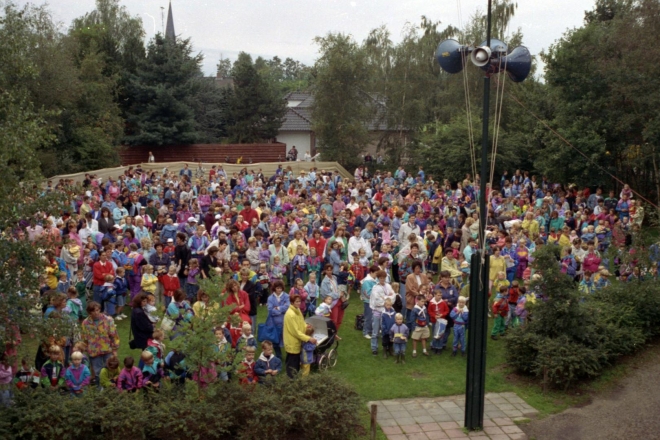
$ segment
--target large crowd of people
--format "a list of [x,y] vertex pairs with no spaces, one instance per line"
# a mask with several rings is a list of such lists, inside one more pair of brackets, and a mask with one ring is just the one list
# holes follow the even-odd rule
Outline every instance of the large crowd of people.
[[[525,305],[543,294],[529,290],[534,275],[530,263],[538,246],[561,246],[561,271],[574,278],[585,294],[608,287],[611,269],[624,282],[657,276],[657,266],[646,268],[605,258],[609,246],[626,253],[633,233],[643,225],[644,209],[627,184],[617,196],[614,191],[566,186],[516,170],[512,175],[504,173],[497,185],[486,184],[482,195],[480,177],[468,175],[460,182],[437,181],[420,167],[411,174],[402,166],[394,172],[371,172],[365,165],[357,168],[352,179],[313,166],[297,175],[281,164],[271,177],[254,168],[227,174],[220,165],[205,169],[201,163],[193,169],[149,171],[129,166],[123,174],[104,180],[88,173],[67,210],[25,220],[16,238],[47,243],[41,292],[44,318],[67,316],[80,327],[75,337],[41,343],[33,367],[27,358],[18,366],[5,355],[0,365],[0,384],[37,385],[79,394],[92,384],[131,392],[141,387],[157,387],[160,380],[186,378],[182,353],[165,351],[165,341],[180,336],[179,328],[210,305],[209,295],[199,287],[200,280],[224,274],[225,302],[242,324],[215,328],[219,350],[232,350],[242,359],[239,375],[213,370],[211,380],[263,381],[282,372],[308,374],[316,341],[304,318],[313,315],[329,317],[339,338],[345,328],[344,313],[348,306],[360,309],[359,322],[367,351],[404,364],[408,340],[412,338],[412,357],[437,355],[447,349],[453,356],[466,351],[466,327],[469,321],[469,264],[472,254],[483,245],[490,258],[489,280],[492,294],[493,339],[497,339],[509,326],[524,325],[528,315]],[[119,338],[115,322],[131,318],[131,349],[141,349],[138,365],[132,357],[118,360]],[[257,312],[260,307],[268,308],[267,324],[275,336],[256,347]],[[485,244],[479,234],[478,199],[486,196],[488,211]],[[71,181],[48,182],[47,192],[75,188]]]

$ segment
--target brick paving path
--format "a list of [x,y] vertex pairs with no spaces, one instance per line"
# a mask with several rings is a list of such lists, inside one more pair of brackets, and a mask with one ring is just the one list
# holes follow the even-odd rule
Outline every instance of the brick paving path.
[[489,439],[494,440],[506,440],[527,439],[527,437],[515,423],[516,419],[522,419],[534,415],[538,412],[514,393],[487,393],[485,402],[484,431],[466,433],[463,431],[465,396],[452,396],[436,398],[402,399],[369,402],[369,408],[371,404],[378,404],[378,423],[389,440],[431,440],[440,439],[465,440],[473,438],[481,440]]

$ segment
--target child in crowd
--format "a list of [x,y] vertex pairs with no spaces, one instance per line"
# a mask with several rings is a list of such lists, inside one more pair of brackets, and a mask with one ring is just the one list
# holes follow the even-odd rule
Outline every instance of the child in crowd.
[[304,289],[306,293],[307,297],[306,296],[305,313],[303,316],[313,316],[315,312],[316,307],[316,303],[319,291],[319,287],[316,279],[317,275],[316,272],[310,271],[309,276],[309,280]]
[[396,313],[400,313],[402,311],[405,298],[401,298],[400,287],[400,283],[398,282],[395,282],[391,283],[392,288],[396,295],[393,307],[396,312]]
[[527,290],[524,286],[519,288],[519,297],[515,308],[515,312],[520,326],[524,326],[527,318],[528,312],[526,309],[526,300],[527,302],[526,294]]
[[69,311],[69,315],[70,319],[74,322],[82,322],[83,320],[82,302],[78,297],[78,292],[75,287],[69,287],[67,294],[68,298],[66,303],[66,307]]
[[104,313],[108,316],[115,318],[116,312],[116,292],[114,288],[114,282],[115,276],[110,274],[106,274],[104,278],[105,282],[102,287],[102,291],[101,295],[102,301],[102,309]]
[[271,378],[273,378],[281,372],[282,364],[281,360],[274,355],[272,342],[268,341],[264,341],[261,345],[262,352],[255,365],[254,371],[257,376],[260,383],[265,383]]
[[307,258],[308,267],[308,271],[310,279],[313,273],[316,281],[318,279],[321,271],[323,262],[320,256],[317,255],[316,247],[310,247],[310,254]]
[[434,297],[429,303],[428,309],[429,319],[433,327],[433,335],[431,343],[431,348],[434,354],[441,354],[443,348],[442,343],[443,337],[446,330],[447,323],[447,319],[446,319],[450,312],[448,304],[442,297],[442,292],[440,288],[436,288],[434,291]]
[[241,335],[238,339],[236,345],[236,351],[239,352],[245,347],[253,347],[256,349],[257,344],[254,336],[252,333],[252,327],[248,322],[244,322],[241,329]]
[[296,254],[293,258],[291,262],[292,273],[292,279],[297,279],[299,278],[304,280],[307,274],[308,267],[307,266],[307,257],[304,253],[305,248],[301,245],[298,245],[296,249]]
[[59,275],[59,278],[56,290],[61,293],[67,293],[69,286],[70,288],[70,283],[68,279],[68,276],[66,271],[61,271]]
[[155,295],[158,280],[156,276],[153,274],[154,268],[151,264],[148,264],[143,267],[144,272],[142,276],[141,283],[142,290],[146,293],[151,293],[149,294]]
[[[175,290],[180,289],[180,281],[177,275],[177,266],[173,265],[169,266],[167,274],[162,274],[157,277],[159,281],[163,287],[163,294],[164,304],[166,308],[171,303],[173,294]],[[190,261],[196,261],[195,259]]]
[[250,384],[258,382],[258,378],[255,372],[255,363],[254,361],[256,349],[255,347],[248,346],[243,349],[245,356],[243,360],[240,364],[238,368],[237,372],[239,376],[239,383],[244,384]]
[[516,309],[518,301],[520,294],[519,282],[515,279],[512,283],[511,288],[508,289],[507,301],[508,303],[509,311],[505,321],[505,331],[509,326],[516,317]]
[[395,324],[389,329],[390,339],[393,343],[394,347],[394,354],[396,358],[395,363],[399,363],[405,364],[405,358],[406,344],[409,334],[409,329],[403,322],[403,315],[398,312],[395,316]]
[[83,355],[80,351],[74,351],[71,357],[71,364],[67,369],[65,375],[65,382],[68,389],[72,395],[78,395],[83,393],[86,387],[90,384],[91,378],[91,374],[89,368],[82,363]]
[[100,377],[99,381],[101,389],[110,389],[116,387],[120,372],[119,365],[119,359],[115,356],[111,356],[108,360],[105,367],[101,370],[99,377]]
[[348,301],[349,297],[348,286],[348,279],[350,275],[348,263],[342,262],[340,265],[340,270],[336,277],[337,279],[337,284],[340,295],[340,300],[343,302]]
[[127,279],[125,277],[125,267],[119,266],[116,270],[116,276],[113,282],[113,286],[115,291],[116,307],[116,320],[126,319],[127,315],[123,314],[122,312],[125,305],[127,293],[129,288]]
[[331,296],[326,296],[323,300],[323,302],[316,308],[315,313],[316,316],[321,316],[329,318],[331,314],[333,300]]
[[37,388],[40,382],[40,373],[34,368],[29,364],[28,358],[23,358],[21,361],[21,366],[18,370],[15,375],[16,383],[17,388],[22,389],[33,388]]
[[286,272],[286,267],[280,262],[280,258],[277,254],[273,259],[273,264],[271,268],[270,275],[270,279],[271,285],[277,281],[283,281],[284,275]]
[[51,345],[48,351],[49,360],[45,362],[41,369],[41,382],[43,387],[53,391],[64,388],[65,384],[64,374],[65,372],[64,366],[62,362],[62,349],[57,345]]
[[[303,343],[302,347],[301,362],[301,371],[303,376],[309,375],[311,367],[311,365],[314,361],[314,351],[316,348],[316,344],[309,341]],[[314,329],[310,324],[306,326],[305,334],[308,336],[313,337]]]
[[268,272],[268,268],[267,263],[260,263],[259,267],[259,271],[257,273],[257,284],[260,291],[259,301],[260,307],[267,303],[267,299],[269,294],[270,280],[270,276]]
[[124,367],[118,377],[116,384],[119,391],[135,392],[143,387],[143,375],[139,368],[135,367],[133,357],[129,356],[124,359]]
[[230,256],[229,266],[233,273],[237,273],[240,269],[239,254],[236,252],[232,252]]
[[152,334],[152,338],[147,340],[147,346],[145,350],[149,352],[153,355],[157,362],[162,364],[164,361],[165,350],[165,346],[163,342],[165,336],[164,331],[160,329],[155,329]]
[[164,376],[162,364],[150,351],[146,350],[141,353],[141,359],[143,363],[142,374],[144,387],[149,388],[158,389],[160,385],[160,381]]
[[505,317],[508,316],[509,310],[509,306],[506,298],[507,290],[507,286],[503,285],[499,288],[499,291],[492,306],[492,312],[495,317],[495,320],[493,328],[491,332],[491,339],[497,340],[499,336],[504,335],[505,331]]
[[11,385],[14,375],[11,363],[9,358],[7,354],[3,352],[4,353],[0,353],[0,406],[7,406],[11,405],[12,393],[12,389]]
[[147,316],[150,321],[154,324],[158,322],[160,318],[156,315],[157,311],[155,295],[151,294],[147,294],[147,304],[144,309]]
[[382,345],[384,352],[384,357],[386,360],[388,356],[393,356],[393,345],[389,330],[395,323],[395,318],[396,312],[393,307],[393,304],[391,298],[386,298],[384,302],[384,309],[381,316]]
[[412,311],[413,316],[412,320],[414,323],[414,328],[412,336],[413,344],[412,358],[417,358],[417,342],[420,341],[423,349],[423,355],[428,357],[428,353],[426,349],[426,340],[430,337],[430,332],[428,326],[429,319],[428,318],[428,314],[425,305],[426,299],[424,295],[420,294],[416,296],[416,304]]
[[75,284],[75,288],[78,294],[77,297],[81,303],[81,315],[83,319],[87,317],[86,309],[87,301],[87,280],[85,279],[83,269],[78,269],[76,275]]
[[268,265],[270,261],[271,253],[269,249],[269,245],[267,241],[264,241],[261,246],[261,250],[259,252],[258,256],[261,263],[267,266]]
[[306,313],[306,309],[307,297],[308,295],[304,288],[303,279],[299,278],[295,278],[294,284],[289,293],[289,297],[295,294],[300,296],[302,301],[300,309],[304,317]]
[[[225,328],[221,327],[217,327],[214,331],[217,343],[217,349],[219,354],[227,356],[229,352],[229,348],[231,347],[231,342],[227,339],[227,335],[230,335],[229,331]],[[218,375],[222,381],[227,382],[229,379],[228,373],[226,370],[230,364],[229,359],[225,359],[225,361],[221,362],[216,365],[220,367]]]
[[493,287],[496,293],[499,292],[501,287],[505,287],[508,291],[510,284],[506,277],[506,272],[504,271],[499,271],[495,280],[493,283]]
[[78,341],[73,345],[72,350],[74,352],[80,352],[83,356],[82,360],[82,364],[88,366],[86,367],[90,367],[91,363],[89,358],[87,354],[88,348],[86,343],[82,341]]
[[184,275],[186,276],[186,283],[185,287],[186,291],[186,295],[191,304],[195,302],[197,297],[197,293],[199,289],[198,282],[198,278],[200,273],[199,260],[194,258],[191,258],[188,263],[188,265],[184,271]]
[[460,346],[463,358],[466,354],[466,340],[465,336],[466,332],[466,327],[468,323],[469,313],[468,309],[466,306],[466,297],[460,296],[456,307],[451,312],[450,316],[453,320],[453,329],[454,335],[452,356],[456,356],[458,348]]

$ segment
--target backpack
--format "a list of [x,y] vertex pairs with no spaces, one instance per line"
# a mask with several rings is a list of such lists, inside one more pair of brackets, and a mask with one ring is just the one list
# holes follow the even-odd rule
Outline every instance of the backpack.
[[358,330],[363,330],[364,328],[364,323],[365,319],[363,314],[359,314],[356,316],[355,323],[355,329]]

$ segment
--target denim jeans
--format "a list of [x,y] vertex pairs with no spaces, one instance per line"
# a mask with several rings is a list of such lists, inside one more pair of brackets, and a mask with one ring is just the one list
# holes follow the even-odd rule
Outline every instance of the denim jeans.
[[514,318],[515,320],[516,314],[515,315],[516,306],[518,304],[513,303],[509,303],[509,312],[505,320],[505,327],[509,327],[509,326]]
[[113,354],[109,353],[101,355],[94,357],[90,357],[90,362],[95,379],[95,383],[99,384],[98,383],[99,378],[101,369],[106,367],[107,361],[112,355]]
[[98,303],[102,305],[103,303],[102,296],[103,290],[103,286],[99,286],[95,285],[93,287],[93,300]]
[[405,354],[406,348],[406,343],[404,342],[402,343],[394,343],[394,354],[397,355],[401,354]]
[[186,292],[187,297],[191,304],[192,304],[197,301],[197,293],[199,289],[199,285],[195,284],[186,284],[185,292]]
[[364,318],[363,332],[363,336],[370,335],[372,334],[372,311],[368,302],[362,304],[364,304],[364,310],[363,314]]
[[372,332],[371,347],[372,351],[377,351],[378,345],[378,338],[381,326],[381,320],[382,316],[380,312],[372,313]]
[[164,296],[164,303],[166,310],[170,304],[172,300],[172,297],[165,295]]

